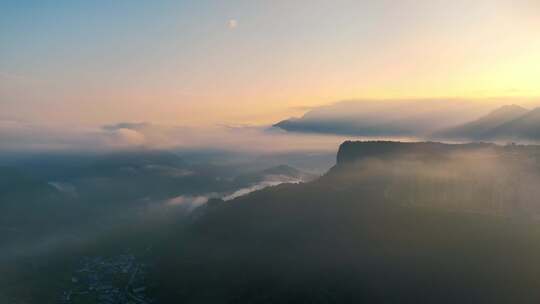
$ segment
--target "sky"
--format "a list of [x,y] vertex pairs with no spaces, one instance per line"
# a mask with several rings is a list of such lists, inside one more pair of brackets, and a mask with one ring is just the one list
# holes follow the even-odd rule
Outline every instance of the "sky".
[[36,125],[99,126],[121,122],[147,122],[188,126],[202,126],[239,124],[260,125],[299,115],[313,107],[347,99],[381,99],[455,97],[477,99],[492,97],[540,97],[540,3],[536,0],[463,0],[443,1],[433,0],[325,1],[319,0],[273,1],[136,1],[0,0],[0,121],[22,121]]

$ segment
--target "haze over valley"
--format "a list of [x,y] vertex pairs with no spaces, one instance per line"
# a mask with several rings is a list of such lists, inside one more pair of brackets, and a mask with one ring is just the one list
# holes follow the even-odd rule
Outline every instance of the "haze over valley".
[[185,304],[333,303],[536,304],[540,302],[540,88],[540,6],[537,0],[385,0],[209,1],[205,0],[105,1],[26,1],[6,0],[0,2],[0,304]]

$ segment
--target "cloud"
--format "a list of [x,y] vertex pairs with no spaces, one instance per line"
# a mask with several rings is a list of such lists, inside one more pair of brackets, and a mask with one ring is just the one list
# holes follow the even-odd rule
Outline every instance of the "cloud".
[[143,147],[159,149],[220,149],[241,152],[247,152],[268,153],[294,151],[323,151],[334,150],[345,138],[341,136],[320,135],[292,134],[267,126],[239,125],[223,125],[204,127],[190,127],[149,123],[129,123],[124,122],[102,128],[101,132],[114,139],[107,142],[105,147],[118,147],[131,145],[135,147]]
[[137,131],[130,129],[125,128],[121,128],[110,132],[109,137],[110,141],[109,145],[112,147],[128,147],[143,146],[146,142],[145,135]]
[[238,21],[235,19],[231,19],[229,20],[228,20],[227,24],[228,28],[232,30],[237,28],[238,26]]
[[52,186],[57,190],[73,196],[77,196],[77,190],[75,186],[69,183],[52,181],[47,183]]
[[239,125],[229,124],[199,127],[189,127],[178,125],[136,121],[122,121],[100,126],[85,126],[54,123],[38,124],[5,116],[0,118],[0,152],[43,151],[71,150],[78,151],[103,151],[119,149],[214,149],[265,154],[285,152],[333,152],[343,141],[353,139],[383,139],[416,140],[426,133],[432,134],[436,129],[476,119],[501,104],[517,103],[530,105],[533,101],[501,98],[474,100],[454,99],[360,100],[346,101],[311,109],[302,118],[288,120],[282,129],[267,126]]
[[285,183],[300,183],[304,181],[299,178],[293,178],[289,176],[281,175],[268,175],[264,181],[251,185],[251,186],[239,189],[230,194],[223,197],[223,200],[228,201],[236,198],[250,193],[256,191],[263,189],[267,187],[276,186]]
[[352,137],[309,134],[295,134],[267,126],[229,126],[190,127],[149,123],[139,123],[121,122],[109,125],[96,127],[79,127],[71,125],[44,125],[8,120],[0,121],[0,152],[84,151],[91,152],[125,149],[218,149],[238,152],[269,153],[299,151],[334,151],[341,142]]
[[124,129],[139,130],[150,126],[150,123],[144,122],[120,122],[120,123],[109,125],[105,125],[101,128],[108,131],[113,131],[121,129]]
[[182,208],[184,211],[189,212],[193,211],[196,208],[204,204],[208,201],[209,197],[210,196],[190,196],[182,195],[170,199],[165,202],[165,205],[169,206],[173,206]]

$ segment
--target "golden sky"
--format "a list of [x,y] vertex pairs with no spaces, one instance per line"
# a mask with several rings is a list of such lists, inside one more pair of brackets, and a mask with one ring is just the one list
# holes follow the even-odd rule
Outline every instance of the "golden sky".
[[59,1],[52,4],[41,1],[8,4],[0,13],[0,119],[13,119],[44,123],[56,122],[95,125],[125,121],[146,121],[185,125],[241,124],[265,124],[301,114],[310,107],[347,99],[366,99],[456,97],[476,99],[491,97],[540,97],[540,5],[537,0],[419,1],[317,1],[233,1],[229,2],[185,1],[120,2],[92,1],[77,3]]

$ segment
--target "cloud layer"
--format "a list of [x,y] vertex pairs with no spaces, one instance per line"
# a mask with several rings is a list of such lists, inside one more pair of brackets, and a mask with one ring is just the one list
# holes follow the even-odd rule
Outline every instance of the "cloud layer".
[[272,153],[284,151],[327,151],[334,150],[345,138],[341,136],[328,136],[292,134],[266,126],[223,126],[201,127],[197,128],[172,125],[156,124],[145,122],[125,122],[97,127],[78,127],[70,125],[55,125],[45,126],[20,121],[0,120],[0,152],[43,151],[101,151],[131,149],[221,149],[236,151]]

